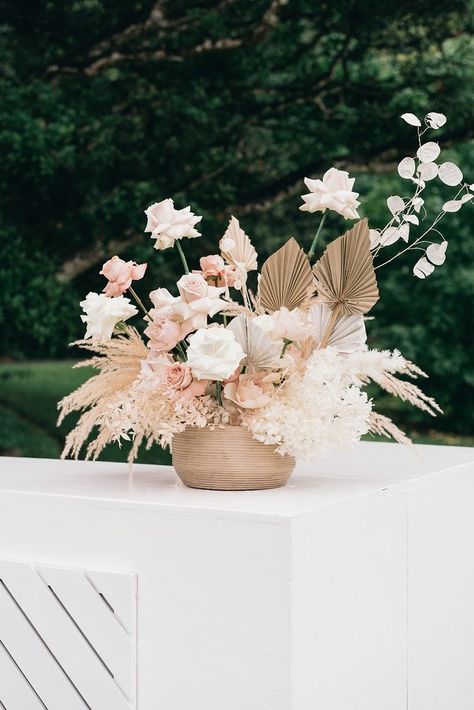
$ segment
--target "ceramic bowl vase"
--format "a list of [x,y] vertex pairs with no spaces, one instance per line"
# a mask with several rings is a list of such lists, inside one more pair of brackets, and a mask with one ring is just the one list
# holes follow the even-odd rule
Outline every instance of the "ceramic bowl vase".
[[282,456],[275,451],[276,447],[267,445],[255,440],[247,430],[240,426],[227,426],[213,430],[188,427],[184,431],[173,436],[172,464],[182,482],[188,487],[215,490],[254,490],[278,488],[286,485],[295,466],[295,459],[287,455]]

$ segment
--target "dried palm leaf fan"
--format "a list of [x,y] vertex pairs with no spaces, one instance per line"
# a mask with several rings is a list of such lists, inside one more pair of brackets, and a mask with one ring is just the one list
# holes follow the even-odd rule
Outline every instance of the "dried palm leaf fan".
[[272,368],[278,360],[281,352],[281,347],[276,341],[272,341],[254,321],[245,314],[241,314],[232,320],[227,328],[233,332],[236,340],[241,346],[246,355],[245,359],[240,363],[252,372]]
[[351,315],[367,313],[377,301],[379,297],[370,245],[368,222],[364,219],[360,221],[349,231],[329,244],[320,260],[316,263],[313,269],[316,285],[320,299],[329,305],[332,315],[323,338],[322,346],[326,346],[335,325],[343,315]]
[[268,258],[262,267],[258,293],[259,303],[267,312],[271,313],[283,307],[293,310],[308,300],[308,296],[314,292],[314,282],[309,262],[307,257],[294,238],[291,238],[285,245]]
[[248,236],[240,226],[239,221],[232,215],[227,229],[222,238],[221,243],[229,242],[233,245],[230,249],[221,251],[223,258],[230,264],[237,268],[245,267],[246,272],[257,269],[257,253]]

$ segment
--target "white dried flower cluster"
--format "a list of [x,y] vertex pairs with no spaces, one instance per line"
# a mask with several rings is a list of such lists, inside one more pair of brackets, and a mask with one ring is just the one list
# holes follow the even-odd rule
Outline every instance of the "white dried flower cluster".
[[138,450],[141,443],[146,440],[147,449],[154,443],[171,449],[173,435],[184,430],[186,426],[201,428],[207,427],[212,428],[228,423],[229,414],[212,396],[208,395],[181,401],[170,398],[158,383],[154,389],[139,379],[128,391],[121,393],[110,408],[102,424],[109,434],[109,441],[134,440],[134,449]]
[[[332,451],[346,448],[358,442],[359,438],[369,430],[369,417],[372,407],[367,395],[359,387],[358,361],[352,361],[351,356],[342,356],[330,348],[315,351],[308,361],[305,372],[300,375],[293,375],[276,391],[267,407],[243,415],[243,423],[257,440],[269,445],[277,445],[279,453],[292,455],[304,459],[320,457]],[[313,395],[308,397],[308,391]]]

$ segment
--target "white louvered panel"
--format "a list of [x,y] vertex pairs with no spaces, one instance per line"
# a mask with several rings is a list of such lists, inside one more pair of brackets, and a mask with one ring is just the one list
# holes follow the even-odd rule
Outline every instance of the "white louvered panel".
[[[111,588],[123,589],[117,594],[124,604],[127,593],[131,610],[128,617],[130,628],[125,628],[110,599],[90,581],[91,571],[50,568],[0,560],[0,578],[4,585],[3,605],[0,609],[0,639],[49,710],[132,710],[135,706],[136,665],[135,652],[136,641],[135,634],[135,579],[133,575],[109,573],[99,573],[114,578]],[[47,702],[38,688],[45,686],[47,691],[50,674],[45,668],[52,663],[54,667],[53,677],[59,678],[58,684],[74,693],[74,700],[66,699],[53,688]],[[15,637],[16,626],[23,628],[23,636],[16,643],[16,655],[2,636],[3,633]],[[42,660],[34,669],[30,655],[32,646],[35,650],[33,658]],[[24,710],[21,705],[17,707],[7,706],[7,710]],[[7,613],[12,604],[16,611],[13,615]],[[24,646],[29,644],[29,650],[25,652]],[[0,676],[0,701],[2,683]],[[30,671],[35,678],[28,677]]]
[[115,681],[129,699],[132,695],[131,645],[129,636],[101,597],[86,578],[82,572],[54,568],[38,567],[38,572],[47,585],[49,585],[114,677]]
[[[16,663],[49,710],[85,710],[85,705],[68,679],[55,660],[46,648],[29,622],[25,617],[2,584],[0,584],[0,639]],[[16,704],[7,705],[8,710],[23,710],[19,699]],[[4,690],[4,682],[3,677],[0,681],[0,698]]]
[[18,669],[3,646],[0,643],[0,709],[11,710],[44,710],[44,705],[40,700],[24,676]]
[[135,626],[135,620],[134,618],[136,591],[135,587],[136,581],[135,577],[131,575],[125,575],[111,574],[104,572],[91,572],[86,572],[86,576],[97,591],[105,597],[114,610],[116,616],[129,633],[132,633]]

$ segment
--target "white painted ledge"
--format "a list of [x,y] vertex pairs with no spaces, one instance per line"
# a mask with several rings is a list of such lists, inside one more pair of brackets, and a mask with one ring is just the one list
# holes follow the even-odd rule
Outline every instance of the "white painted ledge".
[[[41,639],[61,644],[71,630],[56,631],[53,608],[49,627],[32,601],[28,574],[39,572],[70,609],[118,668],[84,692],[84,710],[111,710],[126,707],[142,710],[429,710],[473,710],[474,699],[474,448],[421,446],[412,451],[394,444],[363,443],[357,448],[314,465],[299,465],[287,488],[262,492],[213,492],[185,489],[169,467],[135,466],[131,477],[127,465],[31,459],[0,458],[0,561],[0,573],[12,587],[17,604],[29,605],[26,615],[31,623],[37,613]],[[29,641],[19,642],[8,610],[11,598],[6,595],[0,610],[0,702],[9,710],[42,709],[67,708],[35,666],[28,685],[17,666],[27,675]],[[98,626],[91,627],[83,576],[101,581],[102,589],[128,608],[132,580],[137,580],[138,633],[128,631],[138,655],[118,635],[113,645],[106,630],[112,622],[93,602]],[[73,664],[65,683],[58,673],[58,693],[85,681],[71,677],[77,672]],[[82,701],[75,696],[69,707],[80,707]],[[63,644],[66,666],[70,648]],[[37,593],[50,606],[42,588]]]

